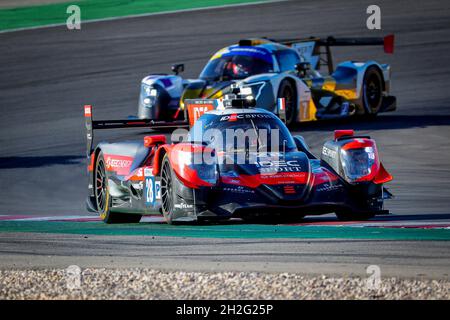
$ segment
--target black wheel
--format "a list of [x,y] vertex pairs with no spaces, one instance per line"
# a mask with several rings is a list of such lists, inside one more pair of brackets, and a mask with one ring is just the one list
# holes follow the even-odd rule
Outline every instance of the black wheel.
[[108,180],[106,174],[106,168],[104,158],[102,152],[100,152],[97,158],[96,163],[94,174],[94,191],[96,202],[97,210],[99,214],[101,219],[106,223],[137,223],[141,220],[141,215],[135,214],[127,214],[111,213],[111,197],[109,191]]
[[161,173],[161,191],[162,211],[165,221],[169,224],[173,224],[173,215],[175,196],[175,192],[174,188],[175,178],[174,173],[169,160],[167,153],[162,160]]
[[339,211],[341,212],[336,212],[336,214],[337,218],[341,221],[365,221],[370,219],[374,217],[375,215],[372,213],[359,213],[349,212],[345,212]]
[[290,126],[291,125],[295,122],[297,112],[296,111],[297,102],[296,95],[296,91],[292,84],[288,81],[284,80],[280,85],[278,92],[278,98],[285,98],[286,125]]
[[377,68],[373,67],[369,67],[366,72],[364,78],[362,91],[362,95],[363,103],[365,110],[366,114],[373,116],[377,115],[381,108],[383,99],[382,92],[383,92],[382,85],[382,76]]

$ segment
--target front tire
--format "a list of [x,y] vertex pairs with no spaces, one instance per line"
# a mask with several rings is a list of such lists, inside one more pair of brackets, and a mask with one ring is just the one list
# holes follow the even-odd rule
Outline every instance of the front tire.
[[175,197],[176,197],[174,185],[176,178],[172,168],[167,154],[166,153],[162,161],[161,172],[161,197],[162,207],[161,205],[163,215],[165,220],[168,224],[173,224],[173,216]]
[[106,172],[106,166],[103,154],[104,153],[100,152],[97,157],[95,169],[94,174],[94,193],[96,202],[97,210],[99,214],[102,221],[108,224],[117,223],[138,223],[142,216],[138,214],[123,214],[115,213],[111,212],[111,207],[112,201],[111,196],[109,192],[108,180]]
[[367,69],[364,76],[362,92],[363,105],[365,110],[366,114],[373,117],[377,115],[381,108],[383,100],[383,79],[378,68],[372,66]]
[[289,126],[295,123],[297,111],[296,107],[297,107],[296,91],[293,85],[288,80],[284,80],[280,85],[278,92],[278,98],[285,98],[286,126]]

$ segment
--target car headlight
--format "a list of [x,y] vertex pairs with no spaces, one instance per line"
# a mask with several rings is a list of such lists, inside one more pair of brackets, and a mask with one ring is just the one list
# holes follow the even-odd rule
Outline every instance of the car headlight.
[[140,98],[143,105],[147,107],[151,107],[154,103],[154,101],[157,97],[158,93],[158,90],[150,85],[144,84],[142,84],[141,87],[141,93]]
[[377,159],[376,151],[374,147],[363,147],[365,148],[345,149],[341,149],[341,162],[345,177],[348,182],[353,182],[364,181],[368,180],[374,173],[376,169]]
[[145,96],[156,97],[158,93],[157,89],[151,86],[153,85],[142,84],[142,92]]

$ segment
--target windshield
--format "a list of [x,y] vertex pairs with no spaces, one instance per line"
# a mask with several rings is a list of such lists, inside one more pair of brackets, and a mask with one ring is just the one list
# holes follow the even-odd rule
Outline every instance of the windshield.
[[191,129],[188,140],[192,142],[200,142],[213,148],[217,151],[233,152],[279,152],[296,150],[296,146],[291,135],[285,125],[276,116],[266,113],[238,113],[227,115],[210,115],[206,114],[199,118]]
[[246,78],[253,75],[264,73],[273,72],[273,65],[271,53],[262,48],[248,48],[238,47],[229,50],[223,54],[213,57],[205,67],[200,75],[200,78],[211,81],[221,81],[238,80]]
[[295,51],[291,50],[281,50],[276,52],[276,58],[277,58],[280,69],[281,72],[290,71],[294,71],[296,67],[297,64],[300,63],[300,59],[298,55]]

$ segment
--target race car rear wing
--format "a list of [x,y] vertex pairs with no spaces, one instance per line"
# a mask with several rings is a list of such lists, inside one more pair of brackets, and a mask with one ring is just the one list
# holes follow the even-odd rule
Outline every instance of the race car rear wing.
[[93,147],[94,130],[101,129],[110,129],[133,128],[146,128],[154,130],[163,129],[189,128],[189,124],[185,121],[175,121],[171,122],[150,120],[151,119],[137,119],[115,120],[93,120],[93,109],[92,105],[85,105],[84,108],[85,123],[87,132],[86,136],[87,138],[87,156],[89,157],[92,153],[93,150],[92,145]]
[[[383,37],[338,38],[331,36],[324,39],[315,37],[286,39],[269,39],[272,41],[291,46],[297,50],[301,56],[305,56],[306,60],[314,56],[318,58],[317,64],[315,66],[318,70],[323,65],[327,66],[330,74],[332,73],[334,69],[331,51],[330,47],[343,46],[371,46],[382,45],[385,53],[393,54],[394,50],[394,34]],[[325,51],[324,51],[320,48],[325,48]]]
[[[153,129],[151,130],[166,129],[189,128],[205,113],[214,110],[234,107],[235,108],[252,108],[256,106],[256,101],[253,99],[248,99],[234,96],[234,98],[224,99],[187,99],[184,101],[185,121],[175,121],[171,122],[146,119],[107,120],[93,120],[93,109],[92,105],[85,105],[84,110],[85,124],[87,132],[86,134],[87,142],[86,148],[88,159],[93,151],[93,146],[94,130],[101,129],[143,128]],[[277,102],[278,114],[281,119],[285,122],[285,102],[284,98],[280,98]],[[236,90],[241,90],[237,86]]]

